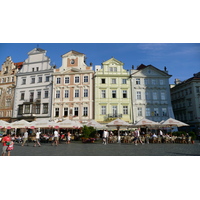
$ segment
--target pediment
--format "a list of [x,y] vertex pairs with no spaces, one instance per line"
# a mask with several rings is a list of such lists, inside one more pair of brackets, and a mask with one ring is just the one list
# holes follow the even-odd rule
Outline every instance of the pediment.
[[102,63],[104,65],[118,65],[122,66],[125,64],[120,61],[114,58],[112,58]]
[[28,55],[41,53],[45,53],[47,51],[40,48],[35,48],[29,52],[28,51]]
[[81,56],[85,55],[84,54],[73,50],[71,51],[70,51],[67,53],[61,56],[64,57],[77,56],[83,55]]

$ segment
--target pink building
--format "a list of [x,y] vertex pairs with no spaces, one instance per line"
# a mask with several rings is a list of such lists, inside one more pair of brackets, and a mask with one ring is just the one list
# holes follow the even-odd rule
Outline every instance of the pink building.
[[92,70],[92,66],[87,66],[85,62],[85,55],[81,53],[74,51],[70,51],[62,56],[62,66],[59,68],[54,70],[53,85],[53,99],[52,119],[61,121],[67,119],[80,121],[84,123],[89,120],[93,119],[93,79],[94,71]]

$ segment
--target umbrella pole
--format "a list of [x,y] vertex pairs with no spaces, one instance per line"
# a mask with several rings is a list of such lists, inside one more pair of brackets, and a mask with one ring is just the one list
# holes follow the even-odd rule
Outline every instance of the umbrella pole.
[[120,126],[117,126],[118,136],[118,143],[121,143],[120,134]]

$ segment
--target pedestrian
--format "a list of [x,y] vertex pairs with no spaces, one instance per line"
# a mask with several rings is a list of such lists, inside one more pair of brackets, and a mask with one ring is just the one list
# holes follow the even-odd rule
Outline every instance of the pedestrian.
[[24,146],[26,142],[28,147],[28,131],[27,129],[24,133],[23,140],[23,142],[21,146]]
[[138,140],[141,144],[145,144],[141,141],[140,135],[140,133],[139,129],[136,129],[135,133],[134,131],[134,142],[136,146],[138,142]]
[[39,139],[40,141],[40,136],[41,132],[38,130],[37,129],[36,136],[36,140],[34,146],[35,147],[36,147],[37,143],[40,148],[41,146],[40,142]]
[[10,156],[10,151],[12,151],[8,149],[8,147],[11,143],[11,140],[10,133],[6,133],[8,134],[4,136],[1,141],[2,143],[2,156],[5,156],[7,153],[7,156]]
[[53,138],[54,136],[54,141],[53,140],[52,146],[54,146],[54,142],[57,147],[58,146],[59,134],[57,130],[55,129],[54,134]]
[[65,143],[69,144],[71,139],[71,135],[70,131],[68,131],[67,136],[67,142]]
[[102,135],[103,139],[103,143],[105,146],[108,142],[108,131],[106,130],[103,131],[103,137]]

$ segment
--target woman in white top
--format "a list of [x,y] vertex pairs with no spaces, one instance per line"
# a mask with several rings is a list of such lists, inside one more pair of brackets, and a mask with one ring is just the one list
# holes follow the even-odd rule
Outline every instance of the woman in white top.
[[41,145],[39,141],[41,132],[38,130],[37,129],[36,136],[36,140],[34,146],[35,148],[38,143],[39,148]]

